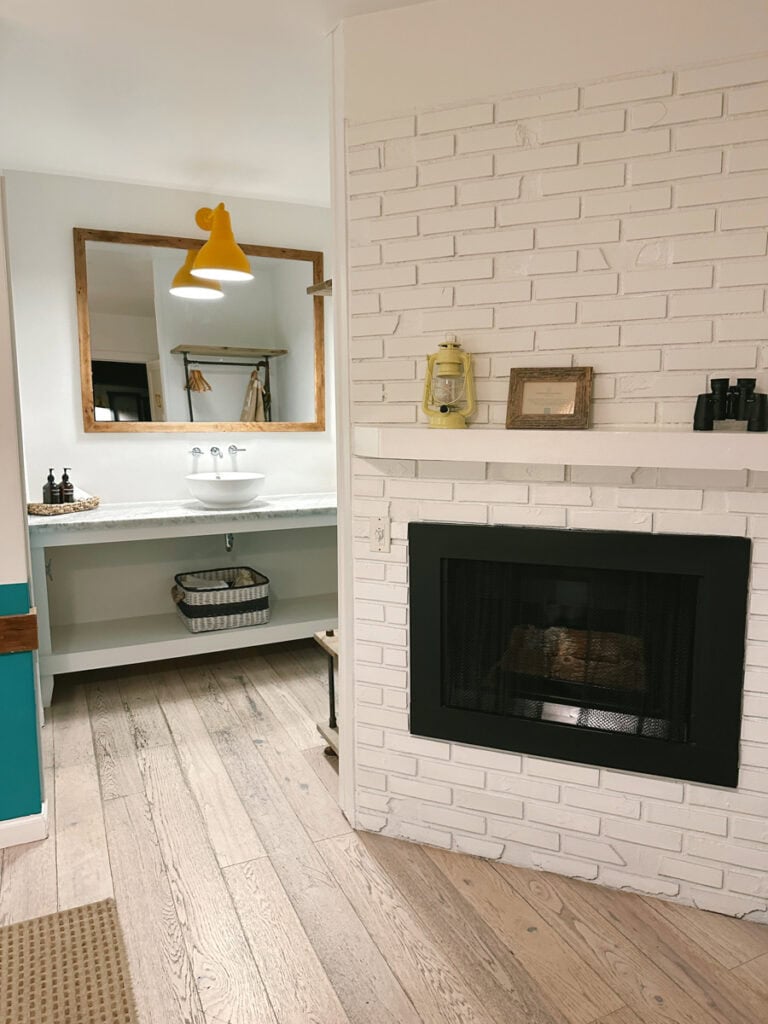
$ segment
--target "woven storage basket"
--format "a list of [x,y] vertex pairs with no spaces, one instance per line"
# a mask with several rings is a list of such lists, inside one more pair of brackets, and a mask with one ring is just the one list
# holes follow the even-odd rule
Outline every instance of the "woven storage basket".
[[[270,617],[268,578],[250,567],[229,567],[218,569],[179,574],[175,578],[175,585],[172,592],[179,613],[186,627],[192,632],[228,629],[257,625],[268,622]],[[225,589],[188,589],[180,582],[185,576],[191,575],[213,582],[224,582],[231,584],[241,572],[248,572],[255,582],[245,586],[230,586]]]

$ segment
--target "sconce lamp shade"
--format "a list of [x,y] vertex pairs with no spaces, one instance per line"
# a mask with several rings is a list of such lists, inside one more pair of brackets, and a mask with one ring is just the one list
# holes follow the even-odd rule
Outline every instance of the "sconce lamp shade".
[[230,216],[223,203],[219,203],[215,209],[202,208],[197,211],[196,222],[201,229],[210,231],[209,239],[198,252],[191,271],[192,277],[218,281],[240,281],[253,279],[253,274],[247,256],[237,244],[232,230]]
[[220,284],[216,281],[197,279],[191,275],[191,270],[197,255],[197,250],[188,250],[184,264],[179,269],[173,279],[170,289],[170,294],[184,298],[203,300],[214,300],[223,298],[224,294]]

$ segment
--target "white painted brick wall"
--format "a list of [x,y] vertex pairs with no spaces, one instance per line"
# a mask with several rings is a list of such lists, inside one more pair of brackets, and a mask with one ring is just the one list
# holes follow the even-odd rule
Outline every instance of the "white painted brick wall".
[[[768,488],[768,475],[728,472],[353,460],[354,524],[357,825],[479,856],[555,871],[768,922],[768,541]],[[420,399],[425,357],[448,330],[474,355],[479,401],[474,430],[503,425],[511,366],[594,366],[593,422],[598,429],[650,426],[689,429],[695,396],[712,376],[756,375],[762,390],[768,390],[768,57],[580,84],[531,95],[492,98],[456,109],[420,112],[347,128],[353,421],[360,423],[421,423]],[[412,519],[676,533],[711,533],[755,537],[739,787],[729,790],[409,736],[407,524]],[[389,553],[369,552],[368,517],[389,514],[393,544]]]

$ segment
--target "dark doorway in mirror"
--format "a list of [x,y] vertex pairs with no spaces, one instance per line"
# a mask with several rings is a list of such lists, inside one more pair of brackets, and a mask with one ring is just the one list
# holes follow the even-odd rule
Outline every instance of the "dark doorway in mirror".
[[147,368],[145,363],[104,360],[93,360],[92,368],[95,419],[104,422],[140,422],[152,419]]

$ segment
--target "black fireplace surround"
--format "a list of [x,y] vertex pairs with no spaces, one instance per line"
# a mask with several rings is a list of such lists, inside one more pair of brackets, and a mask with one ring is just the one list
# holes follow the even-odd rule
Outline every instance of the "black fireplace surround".
[[411,678],[410,729],[416,735],[724,786],[737,786],[750,542],[742,538],[557,530],[519,527],[415,523],[409,525]]

